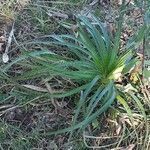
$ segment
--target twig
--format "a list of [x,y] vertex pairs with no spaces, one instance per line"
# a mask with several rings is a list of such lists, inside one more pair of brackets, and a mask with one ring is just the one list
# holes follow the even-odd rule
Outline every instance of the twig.
[[0,111],[0,116],[1,116],[8,112],[12,110],[20,107],[19,105],[11,107],[10,107],[7,109],[1,112]]
[[[58,101],[53,98],[51,98],[51,101],[53,105],[55,108],[55,112],[57,115],[57,110],[59,106],[59,105]],[[54,93],[53,92],[52,88],[51,87],[48,82],[45,82],[45,85],[50,94]]]
[[99,0],[95,0],[93,1],[88,5],[92,6],[99,2]]
[[[142,46],[143,48],[142,55],[143,53],[142,66],[142,82],[144,79],[144,70],[145,56],[145,48],[146,40],[144,35]],[[141,14],[144,14],[144,11],[146,7],[145,4],[146,6],[145,2],[145,0],[143,6],[141,9]],[[145,20],[144,23],[145,25]]]
[[126,5],[127,7],[131,2],[132,0],[129,0]]
[[68,19],[68,15],[61,12],[57,12],[51,11],[47,13],[50,17],[56,17],[66,19]]
[[14,32],[14,23],[13,23],[11,31],[9,35],[9,36],[6,47],[5,52],[7,55],[8,53],[9,48],[11,45],[12,39]]
[[6,63],[9,61],[8,51],[11,45],[13,35],[14,31],[14,23],[13,23],[11,32],[10,32],[7,43],[5,51],[2,56],[3,62]]
[[142,65],[142,81],[144,78],[144,70],[145,58],[145,36],[143,40],[143,46],[142,44],[143,49],[142,54],[143,54]]

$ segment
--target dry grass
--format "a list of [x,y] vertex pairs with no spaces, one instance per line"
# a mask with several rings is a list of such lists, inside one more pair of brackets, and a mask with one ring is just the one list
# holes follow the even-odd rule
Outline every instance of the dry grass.
[[[66,99],[58,99],[59,105],[57,112],[55,106],[51,103],[51,99],[45,98],[40,98],[40,93],[38,98],[34,100],[34,96],[38,93],[27,91],[25,94],[23,90],[19,91],[14,82],[7,79],[6,75],[2,78],[0,75],[0,115],[1,119],[0,124],[0,149],[7,149],[18,150],[23,149],[27,150],[32,149],[78,149],[80,150],[87,149],[87,146],[103,149],[121,150],[125,149],[148,150],[150,149],[150,129],[149,98],[149,91],[145,90],[141,93],[136,93],[143,99],[142,103],[144,104],[145,111],[147,116],[147,120],[144,120],[144,116],[142,114],[129,99],[128,103],[133,113],[133,121],[129,116],[129,115],[119,102],[115,108],[112,108],[102,117],[93,122],[85,132],[80,132],[73,135],[72,141],[68,141],[68,134],[63,134],[55,136],[49,136],[45,134],[51,131],[66,127],[71,124],[72,116],[76,103],[72,103],[72,99],[78,99],[79,95]],[[81,11],[85,13],[90,3],[89,1],[78,1],[75,4],[73,0],[63,2],[59,1],[52,1],[52,3],[42,1],[34,1],[28,4],[28,0],[17,1],[17,2],[7,0],[0,4],[0,28],[2,36],[6,32],[6,39],[10,31],[9,26],[12,26],[12,23],[15,22],[14,30],[15,28],[13,42],[9,50],[10,61],[14,59],[26,51],[30,51],[44,48],[40,45],[36,45],[28,44],[29,42],[47,34],[58,33],[65,33],[67,32],[60,24],[65,21],[71,23],[73,22],[72,17],[68,19],[59,16],[51,17],[47,14],[50,12],[60,12],[64,14],[70,15],[79,13]],[[112,34],[116,31],[113,27],[115,23],[113,17],[117,15],[117,11],[113,9],[119,7],[114,5],[111,9],[112,12],[110,17],[109,12],[105,11],[105,7],[104,7],[98,3],[91,7],[91,11],[99,15],[100,13],[104,16],[102,18],[108,22],[110,21],[110,30]],[[131,25],[129,23],[132,19],[132,13],[125,18],[128,22],[125,26],[124,34],[122,38],[124,44],[128,37],[132,36],[130,29],[136,30],[137,28],[132,21]],[[71,81],[66,81],[63,79],[47,79],[53,83],[52,88],[57,89],[59,87],[67,88],[70,86],[74,86]],[[14,66],[8,74],[14,78],[18,74],[24,73],[22,72],[27,70],[18,66]],[[29,84],[31,83],[45,88],[44,81],[38,79],[32,80],[32,79],[25,82]],[[136,23],[137,22],[138,26],[143,16],[137,17]],[[5,66],[1,60],[0,61],[1,69]],[[133,84],[138,90],[141,85],[137,87],[138,84]],[[44,47],[45,49],[49,49],[52,47]],[[67,52],[63,51],[63,56]],[[104,4],[108,8],[108,4]],[[99,11],[103,8],[103,11]],[[137,13],[133,18],[136,17]],[[0,55],[1,57],[2,51]]]

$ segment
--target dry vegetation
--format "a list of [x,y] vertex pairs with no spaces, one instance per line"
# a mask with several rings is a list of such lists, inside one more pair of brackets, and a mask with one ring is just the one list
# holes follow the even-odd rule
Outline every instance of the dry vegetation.
[[[123,1],[119,0],[61,0],[8,0],[0,2],[0,150],[79,150],[96,149],[105,150],[109,149],[114,150],[150,150],[150,72],[144,67],[149,65],[150,13],[150,4],[149,0],[142,1],[130,0]],[[100,52],[97,47],[101,47]],[[100,18],[98,22],[96,18]],[[98,74],[98,78],[94,76]]]

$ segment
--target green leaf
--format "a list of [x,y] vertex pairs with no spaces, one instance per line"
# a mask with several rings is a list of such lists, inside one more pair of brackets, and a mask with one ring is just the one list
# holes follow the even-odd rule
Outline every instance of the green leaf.
[[145,112],[145,110],[142,103],[140,101],[137,96],[136,96],[131,92],[127,94],[129,94],[130,95],[137,105],[139,110],[140,110],[144,118],[144,120],[147,120],[147,116]]
[[133,122],[133,117],[132,112],[127,102],[126,102],[124,98],[119,95],[116,96],[118,97],[116,97],[119,103],[122,104],[126,111],[132,122]]

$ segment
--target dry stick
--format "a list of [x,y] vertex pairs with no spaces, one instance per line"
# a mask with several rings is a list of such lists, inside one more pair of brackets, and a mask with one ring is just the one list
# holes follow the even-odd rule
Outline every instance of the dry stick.
[[9,59],[8,54],[9,47],[11,46],[12,39],[14,32],[14,23],[13,23],[11,31],[9,35],[6,47],[5,51],[3,55],[3,62],[6,63],[7,63]]
[[[146,38],[144,35],[143,44],[143,53],[142,66],[142,81],[144,81],[144,67],[145,57],[144,59],[145,55],[145,50],[146,42]],[[144,139],[143,143],[144,141],[143,145],[145,145],[143,147],[147,149],[148,149],[147,140],[149,137],[150,136],[148,136],[150,131],[149,130],[149,126],[147,120],[146,121],[146,134],[144,138]],[[144,10],[146,10],[146,0],[143,0],[144,3],[142,8],[141,8],[141,12],[143,15],[144,13],[145,15]],[[145,25],[145,21],[144,19],[144,23]],[[142,9],[143,8],[143,11]]]
[[144,69],[145,57],[145,41],[146,43],[145,38],[144,36],[143,43],[142,42],[143,46],[142,44],[143,48],[143,52],[142,50],[143,57],[142,62],[142,81],[144,81]]
[[130,4],[132,0],[129,0],[126,5],[129,5]]
[[67,19],[70,17],[68,15],[61,12],[57,12],[51,11],[47,13],[50,17],[55,17]]
[[[142,66],[142,81],[144,81],[144,69],[145,57],[144,59],[145,55],[145,48],[146,40],[144,35],[142,46],[143,48],[142,55],[143,53]],[[145,2],[146,4],[145,0],[143,0],[144,4],[143,3],[144,7],[143,5],[141,9],[141,14],[144,14],[144,11],[146,8],[145,4],[146,6]],[[145,24],[144,18],[143,20],[144,24]],[[143,11],[143,9],[144,9],[144,10]]]
[[99,2],[99,0],[95,0],[93,1],[88,5],[92,6]]
[[0,111],[0,116],[1,116],[10,111],[16,108],[19,108],[19,105],[11,107],[10,107],[7,109],[1,112]]
[[9,47],[11,46],[12,38],[12,37],[14,33],[14,23],[13,23],[11,32],[10,32],[9,36],[6,47],[5,52],[6,53],[8,54]]
[[[55,112],[57,115],[57,110],[59,106],[59,104],[57,100],[55,100],[52,96],[51,101],[52,103],[55,108]],[[45,85],[49,93],[52,94],[53,92],[52,88],[51,87],[48,82],[45,82]]]

